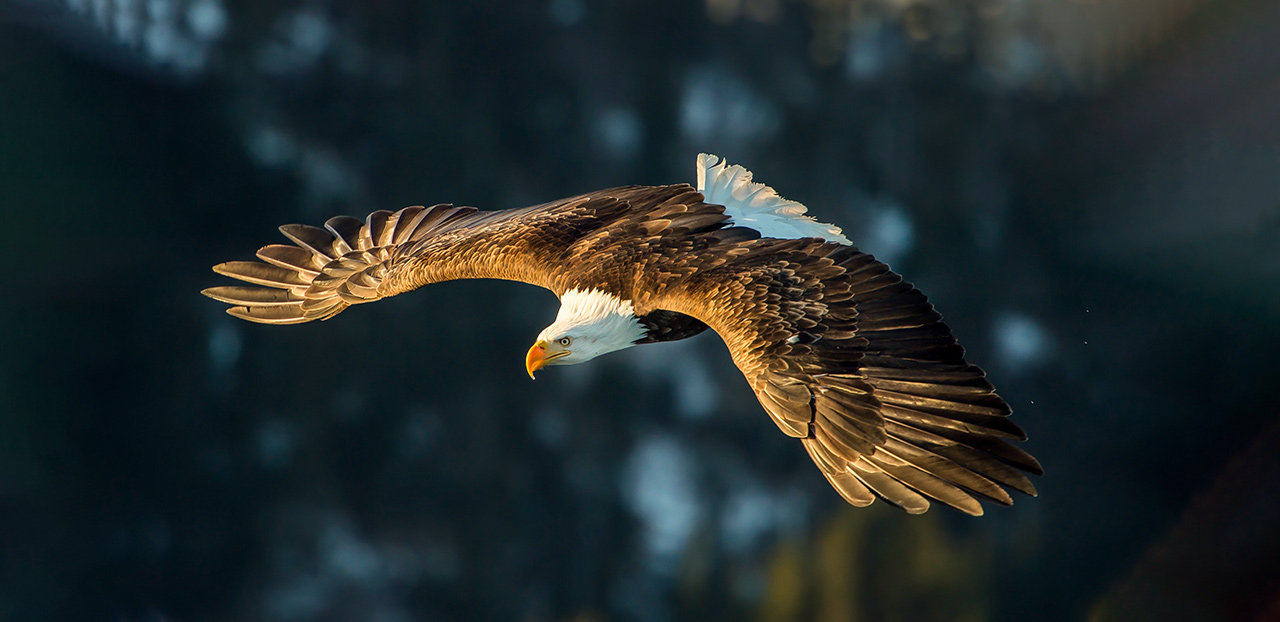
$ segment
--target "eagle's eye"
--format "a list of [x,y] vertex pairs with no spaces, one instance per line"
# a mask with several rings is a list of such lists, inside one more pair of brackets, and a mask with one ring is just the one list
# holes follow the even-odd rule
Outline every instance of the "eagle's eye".
[[572,341],[570,337],[563,337],[558,340],[559,345],[563,347],[568,347]]

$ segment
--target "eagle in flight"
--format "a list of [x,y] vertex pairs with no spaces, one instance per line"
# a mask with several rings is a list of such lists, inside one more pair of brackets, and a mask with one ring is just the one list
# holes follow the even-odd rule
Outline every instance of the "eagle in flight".
[[1043,473],[1036,459],[1010,442],[1027,439],[979,367],[966,363],[962,349],[925,296],[882,263],[852,246],[837,227],[813,220],[800,203],[784,199],[743,168],[703,153],[697,160],[697,185],[631,186],[608,189],[522,209],[487,211],[445,204],[371,213],[364,222],[348,216],[333,217],[321,228],[294,224],[279,229],[294,245],[272,244],[257,251],[258,261],[232,261],[215,266],[213,271],[253,285],[212,287],[202,293],[230,305],[228,314],[257,323],[290,324],[329,319],[353,304],[372,302],[445,280],[483,278],[520,281],[550,289],[562,302],[556,319],[540,333],[525,357],[529,375],[546,366],[575,364],[636,345],[685,339],[710,328],[721,337],[766,412],[785,434],[799,439],[828,481],[851,504],[864,507],[880,497],[912,513],[926,512],[932,499],[974,516],[983,514],[978,498],[1011,505],[1006,487],[1033,496],[1037,493],[1027,474]]

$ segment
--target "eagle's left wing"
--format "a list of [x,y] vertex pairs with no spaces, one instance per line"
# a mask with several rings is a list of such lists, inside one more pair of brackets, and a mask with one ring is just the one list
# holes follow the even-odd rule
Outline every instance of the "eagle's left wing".
[[720,334],[766,411],[786,434],[799,438],[833,486],[854,506],[869,505],[877,495],[915,514],[926,511],[930,497],[974,516],[983,513],[976,495],[1007,505],[1013,502],[1003,486],[1035,496],[1035,488],[1024,473],[1042,473],[1036,459],[1008,442],[1027,438],[1007,417],[1011,411],[985,379],[982,370],[964,361],[964,353],[925,296],[879,261],[855,248],[810,238],[794,240],[761,239],[738,244],[737,258],[721,267],[699,272],[666,294],[647,301],[646,307],[669,309],[700,319]]

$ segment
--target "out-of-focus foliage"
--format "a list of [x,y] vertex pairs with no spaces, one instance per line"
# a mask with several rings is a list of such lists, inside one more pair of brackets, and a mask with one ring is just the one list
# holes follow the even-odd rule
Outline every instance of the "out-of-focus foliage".
[[[846,63],[854,74],[873,71],[881,61],[876,38],[902,33],[921,50],[953,63],[968,62],[1001,87],[1045,93],[1098,89],[1111,82],[1117,75],[1152,56],[1154,47],[1177,36],[1190,20],[1212,11],[1205,0],[1137,0],[1120,3],[1064,2],[1053,0],[980,0],[966,3],[947,0],[805,0],[812,30],[809,52],[813,62],[822,66]],[[706,0],[707,15],[713,23],[725,25],[740,19],[766,24],[777,23],[782,16],[784,3],[779,0]]]
[[[1266,449],[1275,445],[1274,353],[1280,346],[1280,46],[1280,4],[1258,1],[1143,0],[1138,2],[713,0],[703,3],[474,2],[259,3],[216,0],[13,0],[0,6],[0,206],[4,206],[6,290],[0,328],[0,620],[1007,620],[1135,619],[1259,619],[1276,610],[1279,477]],[[280,240],[274,226],[435,201],[512,208],[614,185],[690,181],[698,151],[726,155],[890,263],[925,290],[1010,404],[1047,470],[1039,496],[972,520],[939,508],[915,518],[881,505],[847,508],[797,445],[769,423],[715,337],[634,349],[527,381],[520,359],[532,336],[555,316],[555,299],[533,287],[485,282],[448,283],[302,327],[239,324],[196,292],[220,281],[207,268]]]
[[839,622],[854,620],[910,621],[927,619],[982,620],[991,619],[991,542],[975,534],[956,535],[936,513],[904,525],[897,523],[901,516],[886,507],[863,511],[845,508],[807,537],[783,540],[768,559],[766,586],[756,618],[762,622],[800,620]]

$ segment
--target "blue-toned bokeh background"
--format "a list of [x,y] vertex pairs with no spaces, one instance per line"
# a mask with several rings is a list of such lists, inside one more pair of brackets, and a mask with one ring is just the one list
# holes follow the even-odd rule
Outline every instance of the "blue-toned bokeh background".
[[[1280,307],[1280,4],[1259,0],[1137,0],[1121,3],[1044,0],[726,0],[598,3],[581,0],[406,2],[191,0],[12,0],[0,5],[0,202],[4,295],[0,313],[0,620],[114,621],[709,620],[1280,620],[1280,430],[1276,403]],[[298,328],[240,324],[197,291],[226,282],[208,268],[281,240],[276,225],[439,201],[508,209],[614,185],[692,181],[698,151],[726,155],[887,261],[926,292],[1011,405],[1045,471],[1039,495],[974,520],[943,508],[912,518],[881,503],[859,511],[843,504],[798,445],[767,420],[715,336],[631,350],[527,380],[522,353],[557,309],[552,294],[513,283],[450,282]]]

